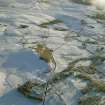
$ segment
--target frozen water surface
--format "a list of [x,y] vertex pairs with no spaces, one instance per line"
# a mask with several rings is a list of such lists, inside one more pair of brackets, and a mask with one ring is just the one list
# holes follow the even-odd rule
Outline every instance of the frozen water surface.
[[[105,21],[103,20],[98,21],[94,19],[88,17],[87,15],[91,15],[96,10],[95,6],[86,5],[73,3],[69,0],[48,0],[50,1],[44,0],[0,0],[0,105],[42,105],[42,102],[35,100],[31,100],[25,97],[17,91],[17,87],[22,84],[28,80],[32,79],[36,79],[46,80],[49,73],[50,73],[51,69],[47,63],[43,60],[41,60],[37,52],[33,49],[36,45],[36,42],[46,44],[48,48],[52,49],[54,58],[56,62],[56,66],[55,73],[59,73],[67,67],[68,63],[80,58],[88,57],[97,51],[97,48],[103,48],[103,52],[101,54],[105,53]],[[68,80],[62,81],[54,86],[52,94],[48,95],[45,100],[45,105],[66,105],[77,105],[79,98],[81,95],[80,88],[84,87],[86,83],[82,82],[73,77],[73,78]],[[99,72],[101,67],[103,73],[105,70],[105,63],[103,63],[97,67]],[[55,89],[59,93],[60,90],[62,94],[60,98],[55,92]],[[43,27],[39,25],[44,23],[47,23],[48,27]],[[80,61],[77,65],[80,63],[80,65],[90,65],[86,62],[82,63]],[[62,21],[61,23],[54,23],[55,19]],[[95,77],[101,76],[104,80],[104,76],[101,74]],[[88,42],[85,46],[84,42]]]

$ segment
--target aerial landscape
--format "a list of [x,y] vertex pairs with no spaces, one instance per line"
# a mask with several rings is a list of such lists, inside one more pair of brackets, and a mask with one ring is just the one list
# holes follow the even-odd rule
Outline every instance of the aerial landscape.
[[105,0],[0,0],[0,105],[105,105]]

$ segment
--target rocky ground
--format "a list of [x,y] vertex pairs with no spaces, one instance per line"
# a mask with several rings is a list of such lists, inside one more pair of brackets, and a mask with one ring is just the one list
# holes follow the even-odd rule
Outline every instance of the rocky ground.
[[[0,0],[0,105],[105,105],[105,69],[105,11],[102,5],[93,5],[84,1],[77,2],[77,0],[52,0],[35,0]],[[36,88],[34,88],[34,92],[38,92],[32,97],[35,99],[30,99],[30,95],[33,91],[28,89],[28,94],[23,95],[21,91],[20,93],[17,88],[27,83],[27,81],[30,81],[29,84],[34,80],[40,84],[41,83],[47,84],[45,83],[50,80],[52,81],[46,85],[45,89],[39,88],[43,85],[37,87],[33,85],[31,86]],[[41,100],[36,99],[36,95],[41,95],[45,98]],[[24,89],[23,91],[27,91],[26,90],[27,85]]]

